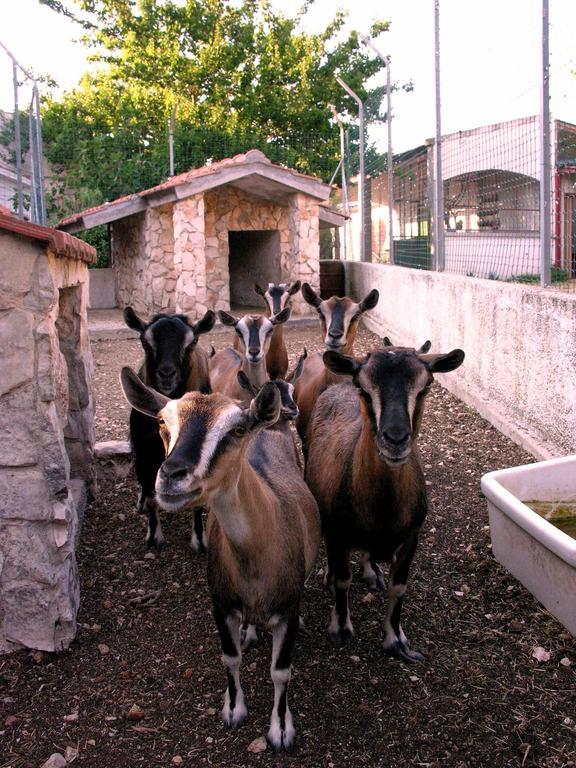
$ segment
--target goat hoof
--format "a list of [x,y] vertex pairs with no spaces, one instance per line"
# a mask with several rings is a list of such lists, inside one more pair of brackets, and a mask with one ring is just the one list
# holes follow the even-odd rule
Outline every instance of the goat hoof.
[[190,546],[192,551],[196,554],[200,555],[204,555],[207,553],[207,549],[202,539],[198,539],[198,538],[192,535],[190,542]]
[[161,540],[157,540],[149,539],[146,540],[146,546],[149,551],[152,550],[160,551],[164,548],[165,544],[165,540],[163,537]]
[[240,643],[242,652],[245,652],[258,644],[258,636],[256,628],[253,624],[242,624],[240,628]]
[[228,730],[236,730],[240,728],[246,720],[248,713],[246,707],[242,705],[240,706],[237,704],[233,711],[229,707],[225,705],[222,711],[222,718],[224,726]]
[[425,657],[419,652],[411,650],[408,643],[397,639],[394,643],[384,648],[386,654],[390,656],[398,659],[407,663],[417,663],[425,661]]
[[354,638],[354,630],[350,627],[343,627],[345,628],[340,628],[336,631],[329,630],[329,637],[332,644],[335,648],[339,648],[345,645],[349,642]]
[[278,753],[283,750],[289,753],[293,752],[295,740],[295,730],[292,724],[291,720],[287,720],[284,727],[271,725],[266,738],[269,745],[274,752]]

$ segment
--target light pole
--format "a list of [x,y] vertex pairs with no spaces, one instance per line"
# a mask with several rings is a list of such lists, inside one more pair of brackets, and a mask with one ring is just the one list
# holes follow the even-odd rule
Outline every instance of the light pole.
[[[365,140],[364,133],[365,129],[364,122],[364,106],[362,101],[356,93],[340,77],[336,75],[336,79],[339,84],[356,102],[359,108],[359,142],[360,164],[359,202],[360,224],[360,260],[363,261],[371,260],[371,258],[367,258],[366,250],[365,208],[365,190],[366,186],[364,157],[365,151]],[[367,257],[371,257],[370,253]]]
[[388,223],[389,235],[389,256],[390,264],[394,264],[393,223],[394,200],[393,181],[393,165],[392,134],[391,117],[392,119],[390,58],[382,54],[372,42],[368,36],[360,35],[360,39],[366,47],[370,47],[381,60],[385,63],[387,78],[386,82],[387,104],[387,137],[388,141],[387,152],[387,190],[389,219]]
[[540,243],[541,277],[540,282],[542,289],[551,283],[551,231],[550,208],[551,145],[550,130],[549,54],[549,0],[542,0],[542,38],[541,61],[542,70],[541,79],[540,143]]
[[[344,126],[338,114],[334,105],[330,105],[331,112],[339,127],[340,137],[340,152],[341,156],[340,161],[342,196],[342,204],[344,213],[348,218],[349,214],[349,208],[347,188],[347,183],[345,165],[345,139]],[[343,251],[344,259],[345,261],[347,257],[347,242],[346,223],[344,226]],[[335,176],[336,174],[338,169],[336,169]]]
[[435,48],[435,95],[436,107],[435,152],[435,184],[434,207],[434,255],[435,269],[443,272],[445,265],[444,242],[444,202],[442,168],[441,107],[440,70],[440,47],[439,0],[435,0],[434,14]]

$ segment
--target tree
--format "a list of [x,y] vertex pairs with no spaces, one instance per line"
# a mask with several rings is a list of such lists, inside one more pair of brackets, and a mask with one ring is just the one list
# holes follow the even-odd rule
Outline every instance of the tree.
[[[363,50],[355,33],[339,42],[344,16],[339,12],[320,35],[303,32],[301,22],[310,3],[293,19],[273,11],[268,0],[185,0],[76,0],[75,7],[93,20],[83,36],[100,68],[83,76],[77,88],[63,98],[50,100],[44,110],[45,145],[49,160],[62,169],[62,187],[53,194],[54,207],[60,209],[73,188],[81,198],[101,202],[154,185],[168,173],[167,126],[170,115],[176,110],[175,151],[177,172],[257,146],[273,160],[329,180],[339,159],[339,136],[331,122],[329,104],[356,117],[356,107],[333,78],[337,70],[366,101],[370,120],[381,120],[382,89],[366,90],[364,83],[384,65]],[[42,1],[72,16],[73,12],[56,0]],[[387,29],[387,24],[379,21],[372,30],[373,35]]]

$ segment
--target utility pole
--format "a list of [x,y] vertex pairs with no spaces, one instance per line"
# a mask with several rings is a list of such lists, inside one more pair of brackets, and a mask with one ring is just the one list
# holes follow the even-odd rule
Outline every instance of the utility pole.
[[365,46],[370,47],[385,64],[386,68],[387,120],[387,138],[388,142],[387,151],[387,190],[388,204],[389,256],[390,264],[394,264],[393,220],[394,204],[393,171],[392,130],[391,120],[392,115],[390,57],[383,55],[373,43],[368,36],[360,35],[360,39]]
[[442,167],[441,106],[440,71],[440,33],[439,26],[440,4],[439,0],[435,0],[434,12],[435,50],[435,75],[436,123],[434,153],[435,165],[434,225],[434,262],[436,271],[443,271],[445,266],[444,237],[444,201]]
[[540,129],[540,269],[541,276],[540,283],[542,288],[551,284],[551,231],[550,208],[551,147],[550,126],[550,99],[549,76],[549,0],[542,0],[542,11],[541,92]]
[[[344,126],[338,114],[334,105],[330,105],[331,111],[339,127],[340,137],[340,164],[341,176],[342,198],[342,209],[347,218],[349,215],[349,209],[346,174],[345,163],[345,137]],[[347,257],[347,226],[345,223],[344,228],[344,236],[342,246],[344,261]],[[337,168],[335,174],[339,171]]]
[[336,80],[343,89],[355,100],[358,105],[359,111],[359,142],[360,164],[360,177],[358,201],[359,205],[360,223],[360,261],[371,261],[371,256],[370,249],[366,247],[367,243],[365,219],[366,211],[366,200],[365,196],[366,190],[365,165],[365,131],[364,108],[363,102],[355,92],[337,75]]

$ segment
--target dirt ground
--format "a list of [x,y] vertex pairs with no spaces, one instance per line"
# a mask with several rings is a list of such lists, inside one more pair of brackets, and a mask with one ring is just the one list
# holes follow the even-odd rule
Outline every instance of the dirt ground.
[[[383,595],[371,596],[357,580],[351,589],[351,611],[358,638],[348,647],[334,651],[325,634],[331,602],[319,575],[308,583],[303,611],[311,636],[298,639],[290,700],[297,730],[297,745],[293,756],[249,752],[249,744],[266,733],[273,695],[269,674],[270,638],[245,655],[242,676],[250,718],[238,732],[225,732],[219,717],[225,680],[205,579],[205,560],[189,551],[190,518],[184,515],[167,519],[164,528],[169,543],[159,555],[145,554],[145,520],[135,512],[137,489],[133,477],[102,473],[99,496],[86,513],[78,554],[82,593],[78,638],[67,652],[56,654],[22,652],[0,659],[0,767],[37,768],[54,752],[68,755],[69,762],[96,768],[195,766],[304,766],[308,768],[342,768],[368,766],[567,768],[576,764],[576,643],[492,557],[485,500],[480,493],[480,476],[490,470],[529,461],[530,457],[436,384],[428,399],[421,441],[431,506],[409,586],[403,624],[415,648],[427,656],[424,664],[410,666],[386,658],[381,651]],[[127,409],[117,383],[122,364],[137,366],[141,354],[137,341],[95,343],[98,439],[126,437]],[[320,348],[317,332],[307,329],[288,333],[292,360],[306,343],[310,350]],[[379,346],[378,338],[364,331],[359,338],[358,350]],[[227,336],[216,335],[204,343],[224,347]],[[537,646],[551,654],[545,662],[532,657]],[[146,606],[141,599],[160,590],[160,598]]]

